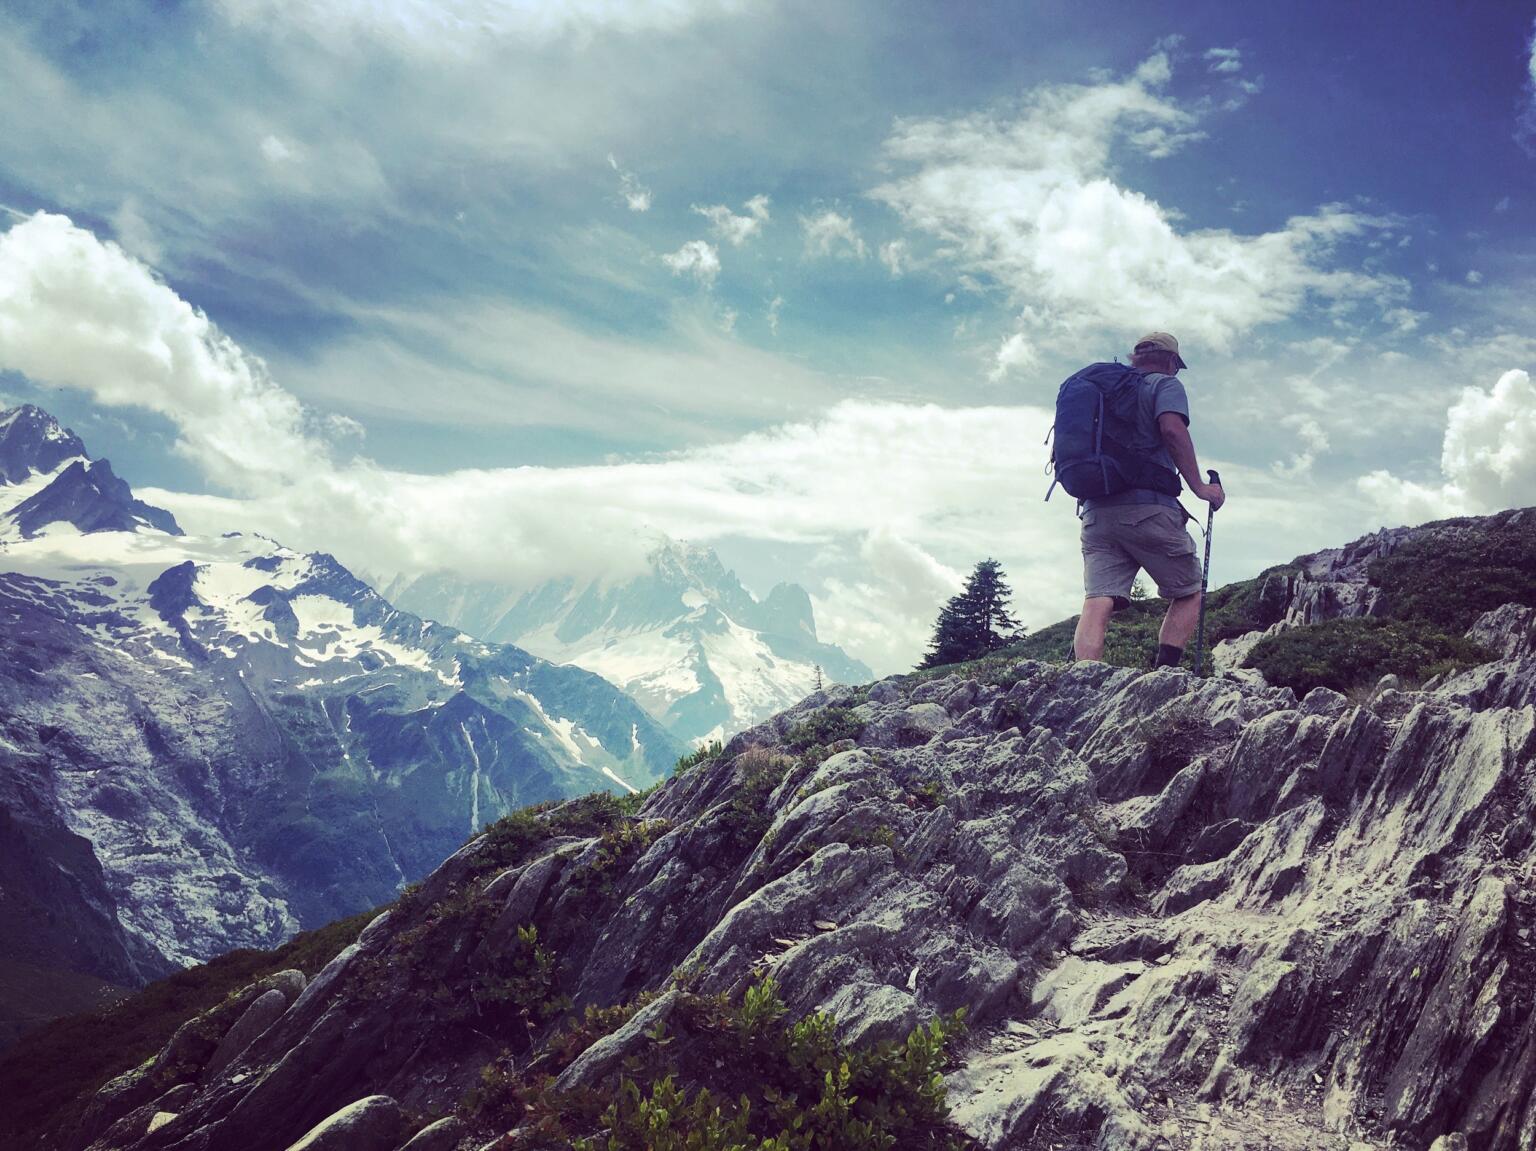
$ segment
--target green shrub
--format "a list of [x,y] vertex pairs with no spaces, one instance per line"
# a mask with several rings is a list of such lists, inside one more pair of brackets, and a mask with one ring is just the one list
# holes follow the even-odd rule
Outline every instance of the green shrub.
[[729,806],[721,817],[721,822],[730,842],[737,851],[749,850],[757,845],[771,822],[771,813],[768,802],[769,797],[795,763],[791,758],[773,753],[763,748],[750,748],[737,757],[735,764],[737,779]]
[[476,973],[471,982],[471,995],[480,1013],[503,1017],[519,1023],[530,1042],[533,1028],[542,1025],[561,1013],[570,1005],[569,999],[556,993],[557,963],[555,955],[540,944],[536,927],[530,924],[517,928],[517,944],[495,952],[487,967]]
[[723,753],[723,744],[717,739],[698,748],[694,752],[681,756],[677,761],[673,771],[673,775],[681,775],[695,767],[719,758]]
[[671,827],[665,819],[641,820],[636,819],[619,823],[604,832],[592,857],[570,880],[569,888],[583,897],[592,896],[606,900],[614,894],[616,880],[624,875],[652,843]]
[[770,975],[746,989],[736,1018],[737,1029],[743,1040],[749,1042],[763,1034],[785,1014],[786,1007],[778,995],[777,983]]
[[532,857],[544,842],[556,836],[598,836],[632,822],[637,796],[616,796],[608,792],[595,792],[568,801],[544,803],[515,811],[485,826],[481,834],[487,837],[487,843],[476,858],[472,879],[519,865]]
[[835,1019],[819,1012],[786,1027],[779,1022],[785,1010],[771,977],[748,988],[739,1005],[692,995],[682,1017],[692,1016],[700,1034],[687,1046],[695,1066],[717,1069],[717,1076],[736,1073],[747,1089],[721,1092],[708,1082],[686,1082],[676,1066],[660,1068],[649,1079],[626,1076],[600,1122],[607,1134],[574,1141],[577,1151],[873,1151],[959,1148],[965,1144],[948,1123],[943,1073],[949,1044],[964,1030],[959,1014],[916,1029],[903,1041],[849,1048],[837,1039]]
[[1470,640],[1444,632],[1425,622],[1358,618],[1347,618],[1292,628],[1262,639],[1251,651],[1245,666],[1259,669],[1271,684],[1292,688],[1300,696],[1320,685],[1343,693],[1369,683],[1388,673],[1419,681],[1439,673],[1487,661],[1489,654]]
[[851,708],[834,706],[820,709],[791,727],[784,738],[785,746],[798,753],[819,745],[824,747],[845,739],[857,739],[863,732],[866,723],[853,715]]

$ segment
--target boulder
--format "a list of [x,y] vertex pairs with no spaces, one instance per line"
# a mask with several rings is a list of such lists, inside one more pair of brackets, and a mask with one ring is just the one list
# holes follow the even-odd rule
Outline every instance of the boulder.
[[466,1130],[464,1123],[456,1117],[449,1116],[428,1125],[401,1146],[400,1151],[455,1151]]
[[216,1077],[234,1062],[247,1047],[283,1015],[290,1004],[283,991],[273,988],[255,999],[225,1035],[203,1069],[202,1078],[205,1082]]
[[337,1111],[313,1127],[300,1139],[288,1146],[287,1151],[395,1151],[405,1122],[402,1113],[395,1099],[382,1095],[371,1095],[363,1098]]

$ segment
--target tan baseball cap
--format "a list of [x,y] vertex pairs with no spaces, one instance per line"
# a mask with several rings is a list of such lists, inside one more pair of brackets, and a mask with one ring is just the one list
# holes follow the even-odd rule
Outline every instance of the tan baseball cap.
[[1171,333],[1155,331],[1140,337],[1133,346],[1133,351],[1137,352],[1158,349],[1164,350],[1172,353],[1177,367],[1185,370],[1188,366],[1180,356],[1178,341]]

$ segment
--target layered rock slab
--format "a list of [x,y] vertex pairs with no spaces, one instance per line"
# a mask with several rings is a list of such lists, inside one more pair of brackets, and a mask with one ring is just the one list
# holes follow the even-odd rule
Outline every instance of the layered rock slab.
[[[1168,1147],[1424,1147],[1457,1136],[1490,1151],[1528,1147],[1536,1130],[1532,848],[1522,831],[1536,808],[1536,708],[1482,705],[1454,681],[1433,692],[1384,691],[1364,707],[1326,691],[1305,698],[1244,680],[1024,662],[990,683],[954,677],[821,692],[655,792],[627,827],[591,839],[551,837],[501,873],[496,839],[468,848],[338,961],[240,1057],[247,1078],[200,1089],[176,1121],[125,1147],[277,1151],[347,1102],[374,1092],[423,1113],[452,1108],[483,1065],[508,1046],[533,1074],[549,1032],[497,1019],[476,1000],[488,972],[530,944],[514,927],[529,926],[558,959],[557,989],[580,1007],[614,1005],[673,985],[732,994],[772,971],[792,1015],[829,1010],[851,1042],[894,1037],[935,1015],[965,1008],[973,1033],[949,1082],[955,1121],[990,1149],[1050,1145],[1144,1151]],[[806,731],[858,731],[834,748],[805,746]],[[496,1134],[468,1127],[462,1147]]]

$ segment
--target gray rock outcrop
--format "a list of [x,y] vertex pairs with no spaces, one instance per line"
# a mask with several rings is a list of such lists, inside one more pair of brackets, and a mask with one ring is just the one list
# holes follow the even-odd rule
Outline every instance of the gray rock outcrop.
[[[988,683],[956,676],[820,692],[654,792],[630,820],[600,838],[561,838],[560,809],[542,813],[549,836],[523,829],[516,853],[495,833],[460,854],[338,959],[240,1057],[241,1082],[205,1082],[166,1127],[123,1144],[135,1151],[280,1151],[352,1099],[384,1093],[418,1114],[449,1112],[502,1052],[531,1075],[543,1073],[559,1016],[504,1008],[506,980],[547,971],[547,997],[569,996],[575,1011],[659,997],[565,1068],[566,1086],[606,1090],[676,1000],[675,985],[733,995],[770,970],[792,1017],[826,1010],[848,1042],[896,1038],[937,1015],[964,1008],[972,1032],[948,1081],[954,1122],[995,1151],[1057,1145],[1119,1151],[1466,1146],[1499,1151],[1536,1147],[1536,769],[1536,707],[1499,693],[1527,679],[1517,642],[1495,660],[1428,691],[1386,690],[1358,707],[1333,691],[1296,696],[1243,678],[1022,662]],[[793,743],[808,721],[861,733],[819,760]],[[461,1147],[480,1147],[502,1132],[467,1117]],[[1528,624],[1507,614],[1484,627],[1515,635]]]

